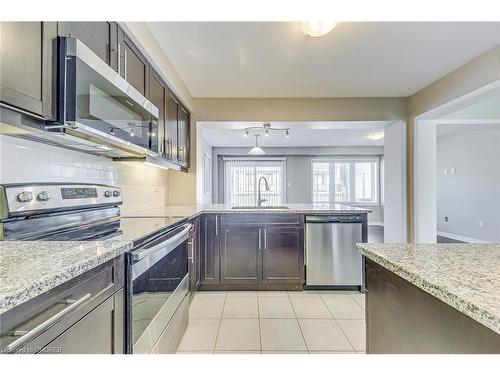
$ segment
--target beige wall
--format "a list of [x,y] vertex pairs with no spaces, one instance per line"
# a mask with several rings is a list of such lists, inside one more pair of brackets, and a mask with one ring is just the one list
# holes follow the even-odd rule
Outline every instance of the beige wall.
[[407,164],[408,176],[407,186],[408,188],[408,230],[410,242],[413,239],[414,190],[413,192],[414,173],[413,146],[414,118],[419,115],[448,102],[474,90],[500,79],[500,46],[497,46],[443,77],[409,97],[408,102]]
[[246,98],[193,98],[197,121],[320,121],[391,120],[407,120],[407,103],[406,98]]

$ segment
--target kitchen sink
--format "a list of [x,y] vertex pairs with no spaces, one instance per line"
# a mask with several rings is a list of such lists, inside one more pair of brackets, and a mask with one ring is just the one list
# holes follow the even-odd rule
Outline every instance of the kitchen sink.
[[255,210],[268,209],[289,209],[289,207],[285,206],[245,206],[233,206],[232,209],[246,209],[250,210],[255,209]]

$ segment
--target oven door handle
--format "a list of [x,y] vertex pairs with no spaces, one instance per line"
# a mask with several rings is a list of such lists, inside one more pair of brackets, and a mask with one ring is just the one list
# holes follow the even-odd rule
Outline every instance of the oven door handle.
[[181,244],[188,240],[190,231],[192,227],[192,224],[188,223],[182,226],[183,229],[178,233],[159,244],[150,248],[140,251],[136,251],[131,253],[134,264],[132,266],[132,280],[134,280],[150,268],[156,263],[167,255]]

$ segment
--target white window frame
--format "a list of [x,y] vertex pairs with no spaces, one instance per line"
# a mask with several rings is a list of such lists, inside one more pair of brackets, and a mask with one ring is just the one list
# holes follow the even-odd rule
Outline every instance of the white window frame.
[[[368,157],[364,156],[358,157],[354,156],[352,157],[326,158],[317,158],[311,159],[311,202],[314,202],[314,163],[329,163],[329,173],[330,177],[329,186],[329,199],[328,203],[351,205],[357,205],[376,206],[380,205],[380,156],[370,156]],[[350,163],[354,164],[358,162],[368,162],[373,163],[374,161],[376,166],[375,179],[373,186],[375,200],[371,202],[355,201],[355,173],[353,173],[355,168],[350,168],[349,179],[349,193],[350,201],[335,201],[335,172],[334,163]]]
[[[287,157],[223,157],[223,162],[224,162],[222,170],[223,174],[222,184],[224,189],[223,193],[224,203],[226,204],[230,204],[228,201],[228,195],[226,179],[226,168],[225,161],[234,161],[238,160],[247,161],[278,161],[283,163],[282,188],[282,200],[283,204],[287,203],[287,168]],[[261,188],[264,189],[264,187]]]

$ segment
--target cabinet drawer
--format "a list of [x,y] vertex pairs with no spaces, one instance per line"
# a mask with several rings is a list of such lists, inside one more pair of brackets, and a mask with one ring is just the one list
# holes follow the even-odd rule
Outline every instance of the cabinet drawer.
[[228,213],[221,215],[221,227],[240,226],[260,226],[264,225],[268,226],[277,225],[281,226],[285,224],[286,225],[303,226],[303,215],[295,214],[286,214],[264,213]]
[[123,257],[120,257],[72,279],[61,285],[1,315],[0,347],[7,352],[35,353],[48,344],[96,307],[115,293],[116,286],[124,282],[115,283],[116,278],[121,276],[121,272],[117,272],[115,265]]

